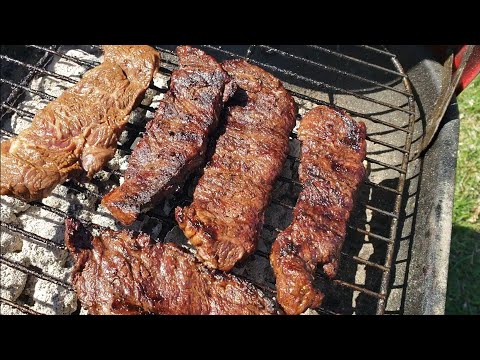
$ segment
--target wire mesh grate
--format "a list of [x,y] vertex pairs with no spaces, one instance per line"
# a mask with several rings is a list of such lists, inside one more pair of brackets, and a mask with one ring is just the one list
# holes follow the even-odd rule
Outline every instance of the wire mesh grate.
[[[328,288],[326,302],[316,311],[326,314],[348,313],[355,312],[384,314],[389,288],[389,278],[409,159],[415,113],[415,104],[407,76],[395,56],[386,49],[368,46],[345,47],[249,45],[243,46],[219,46],[204,45],[199,46],[220,60],[242,57],[279,77],[296,100],[301,113],[316,105],[330,105],[347,111],[355,118],[366,122],[368,135],[367,140],[368,149],[367,164],[370,173],[362,189],[366,196],[359,195],[355,211],[349,224],[349,232],[343,249],[339,276],[333,280],[328,280],[319,272],[316,277]],[[7,125],[15,114],[29,122],[36,113],[22,107],[26,93],[47,102],[55,99],[56,95],[31,86],[33,79],[48,77],[74,85],[79,77],[69,77],[48,69],[48,65],[55,60],[63,59],[88,69],[97,65],[99,61],[82,59],[69,54],[60,46],[47,46],[29,45],[25,47],[35,53],[36,62],[30,62],[5,53],[2,46],[1,65],[7,65],[12,71],[3,71],[0,77],[1,95],[0,114],[2,139],[17,135]],[[174,208],[191,200],[187,189],[195,182],[195,174],[173,198],[173,205],[165,212],[155,209],[141,216],[142,230],[147,232],[154,226],[162,227],[157,237],[163,241],[176,225],[173,215]],[[290,213],[296,203],[291,194],[298,194],[301,185],[296,179],[299,160],[298,152],[289,154],[285,167],[289,170],[278,179],[271,204]],[[2,222],[1,228],[19,235],[24,240],[44,245],[48,249],[65,250],[64,244],[26,230],[19,225]],[[9,259],[1,253],[0,263],[33,276],[52,282],[73,291],[71,284],[49,275],[41,269],[27,266]],[[261,237],[265,244],[253,256],[268,261],[269,247],[274,237],[289,224],[270,223],[268,214],[263,231],[271,235]],[[98,203],[107,191],[99,181],[98,192],[74,181],[68,181],[61,186],[80,196],[94,197]],[[178,65],[173,46],[155,46],[163,54],[159,73],[167,78]],[[358,271],[359,265],[377,272],[373,280],[358,281],[357,275],[341,269],[354,268]],[[38,313],[27,304],[0,297],[0,302],[28,314]],[[260,283],[247,274],[238,273],[274,297],[275,293],[273,280]],[[30,205],[64,218],[68,212],[40,201]],[[129,122],[126,131],[132,140],[142,135],[145,123]],[[107,167],[103,170],[107,179],[114,179],[117,183],[122,176],[122,170]],[[364,311],[358,311],[351,298],[360,294],[369,299]],[[118,146],[123,156],[129,156],[134,140]],[[365,256],[363,249],[369,245],[381,250],[379,256]],[[150,90],[154,94],[163,95],[168,89],[166,82],[164,86],[151,85]],[[152,104],[142,104],[138,107],[146,113],[156,111]],[[378,201],[372,196],[373,192],[384,195],[385,201]],[[88,226],[101,230],[101,225],[83,221]],[[291,135],[291,144],[298,143],[295,130]],[[91,46],[91,53],[100,54],[99,46]]]

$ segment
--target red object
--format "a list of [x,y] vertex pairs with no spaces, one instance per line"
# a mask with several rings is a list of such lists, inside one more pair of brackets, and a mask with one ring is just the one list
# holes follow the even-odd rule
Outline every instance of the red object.
[[[473,81],[480,71],[480,45],[474,45],[473,51],[466,65],[456,90],[457,91],[457,95],[463,91],[467,87],[469,83]],[[467,45],[462,45],[459,51],[455,53],[454,64],[455,70],[459,66],[464,55]]]
[[[456,91],[457,95],[463,91],[474,79],[480,73],[480,45],[473,45],[474,49],[466,65],[463,73],[459,81]],[[430,47],[439,62],[443,63],[451,52],[453,50],[455,54],[454,59],[453,70],[454,74],[459,67],[468,45],[436,45]]]

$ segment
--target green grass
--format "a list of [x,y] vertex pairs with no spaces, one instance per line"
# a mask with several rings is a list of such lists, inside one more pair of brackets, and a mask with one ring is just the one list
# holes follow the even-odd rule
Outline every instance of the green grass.
[[446,309],[446,314],[480,314],[480,76],[478,76],[472,84],[459,96],[458,100],[460,111],[460,137],[455,194],[452,237],[449,272]]

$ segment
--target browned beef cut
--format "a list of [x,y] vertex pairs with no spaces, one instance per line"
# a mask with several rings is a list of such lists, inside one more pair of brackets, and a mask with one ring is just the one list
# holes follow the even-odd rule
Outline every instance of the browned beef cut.
[[206,150],[211,132],[216,128],[223,103],[224,91],[228,76],[219,63],[202,51],[188,46],[179,46],[177,50],[180,68],[173,72],[169,90],[152,120],[147,125],[146,135],[139,142],[131,155],[123,184],[105,196],[102,202],[119,221],[126,225],[132,224],[141,212],[149,209],[173,191],[184,181],[186,176],[204,163]]
[[273,185],[283,166],[288,150],[289,135],[295,124],[296,107],[293,99],[284,88],[280,81],[265,71],[242,60],[232,60],[224,63],[223,67],[237,85],[236,101],[227,108],[226,131],[218,140],[213,157],[207,166],[195,190],[192,204],[185,208],[176,208],[176,219],[191,243],[196,246],[198,255],[208,266],[227,271],[233,268],[235,264],[248,256],[255,250],[260,230],[263,224],[264,213],[269,201]]
[[69,178],[83,177],[90,178],[104,166],[113,156],[116,150],[117,140],[124,128],[132,109],[138,105],[158,68],[160,58],[158,52],[148,46],[111,45],[103,46],[105,62],[85,73],[81,80],[37,113],[32,122],[31,127],[21,132],[17,137],[1,143],[1,173],[0,182],[2,195],[11,195],[27,201],[35,201],[47,196],[55,186],[64,182]]
[[298,314],[310,307],[319,306],[324,295],[313,287],[314,276],[317,264],[323,265],[324,273],[331,278],[335,276],[342,246],[345,238],[347,222],[353,207],[354,196],[365,175],[363,161],[366,155],[366,128],[363,122],[357,123],[345,113],[325,106],[319,106],[307,113],[301,122],[297,137],[302,143],[301,163],[299,170],[299,176],[303,189],[296,204],[291,225],[277,237],[273,245],[270,260],[276,276],[277,299],[287,314]]
[[199,315],[210,314],[276,314],[273,303],[259,290],[249,283],[233,276],[208,269],[196,260],[194,256],[172,244],[154,243],[146,233],[135,236],[132,232],[104,230],[97,236],[92,236],[79,222],[69,218],[66,222],[65,241],[76,262],[73,272],[72,278],[78,297],[91,314],[195,314]]

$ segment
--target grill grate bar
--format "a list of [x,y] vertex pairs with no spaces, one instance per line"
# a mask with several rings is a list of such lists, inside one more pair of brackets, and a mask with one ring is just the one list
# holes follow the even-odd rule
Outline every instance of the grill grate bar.
[[369,162],[375,164],[380,165],[386,168],[394,170],[402,174],[406,174],[406,169],[400,168],[397,166],[391,165],[386,163],[379,160],[374,159],[367,156],[366,159]]
[[156,50],[160,50],[159,51],[167,53],[172,56],[176,56],[176,53],[173,51],[169,49],[163,48],[157,45],[150,45],[153,46]]
[[326,309],[322,307],[318,307],[318,308],[313,309],[316,310],[316,311],[326,315],[340,315],[340,314],[330,310]]
[[[270,69],[270,70],[284,74],[303,81],[320,87],[324,89],[331,89],[338,92],[350,95],[363,100],[383,106],[387,108],[403,112],[408,114],[412,114],[412,111],[380,100],[374,99],[370,97],[348,90],[329,84],[302,76],[289,70],[281,69],[273,65],[267,64],[254,59],[249,58],[249,61],[259,66]],[[213,49],[222,52],[231,56],[239,57],[237,56],[239,55],[226,50],[213,46],[209,45],[202,45],[205,47]]]
[[0,55],[0,60],[5,60],[11,63],[22,66],[40,73],[68,82],[73,84],[77,83],[77,81],[73,79],[42,68],[26,63],[20,61],[15,59],[13,59],[5,55],[1,54]]
[[16,134],[8,130],[1,128],[0,129],[0,133],[5,136],[10,137],[16,136]]
[[286,208],[293,210],[294,208],[294,206],[289,205],[281,201],[276,199],[272,199],[272,201],[271,202],[275,204],[280,205]]
[[386,147],[396,150],[405,154],[406,153],[408,153],[408,151],[403,148],[393,145],[381,140],[367,136],[366,139],[367,140],[374,143],[379,144]]
[[334,279],[332,283],[358,291],[362,292],[370,296],[374,297],[378,299],[385,299],[385,295],[378,293],[360,286],[343,281],[342,280]]
[[368,186],[377,188],[391,192],[395,193],[400,195],[401,193],[396,189],[391,188],[383,185],[372,182],[370,180],[366,180],[364,183]]
[[304,62],[311,65],[330,71],[349,77],[355,79],[374,85],[378,86],[382,88],[396,92],[406,96],[410,95],[405,91],[401,90],[395,88],[367,78],[351,73],[341,70],[337,68],[316,62],[309,59],[304,58],[266,45],[259,45],[259,47],[272,51],[285,57],[287,57]]
[[324,101],[302,94],[290,89],[290,93],[295,97],[300,99],[309,101],[319,105],[333,106],[335,108],[346,111],[353,116],[372,121],[372,122],[387,126],[400,131],[407,133],[410,131],[405,128],[388,122],[367,114],[360,113],[350,109],[343,107]]
[[41,313],[27,307],[23,305],[18,304],[7,299],[2,297],[0,297],[0,303],[3,303],[24,313],[30,315],[45,315]]
[[403,78],[405,76],[403,73],[383,67],[354,57],[350,56],[331,50],[325,48],[317,45],[307,45],[310,47],[338,57],[343,59],[350,60],[357,63],[383,71],[388,73],[397,75]]
[[[397,189],[400,194],[396,197],[394,208],[395,214],[400,214],[402,206],[402,196],[405,189],[406,177],[408,166],[413,134],[413,130],[415,122],[415,101],[412,95],[409,99],[409,106],[413,114],[409,119],[409,134],[407,135],[405,148],[408,152],[404,154],[401,167],[403,171],[400,175]],[[385,313],[386,299],[390,277],[390,268],[393,260],[394,252],[394,241],[393,241],[387,245],[387,252],[384,265],[389,269],[383,273],[380,288],[380,292],[383,296],[377,304],[377,309],[376,314],[381,315]],[[392,223],[390,227],[390,239],[396,239],[398,226],[398,219],[392,219]],[[404,85],[407,91],[413,94],[410,82],[405,76],[404,78]],[[392,58],[392,61],[395,67],[401,71],[403,70],[401,65],[396,58]]]
[[388,267],[381,265],[363,258],[345,253],[343,252],[341,252],[342,255],[349,258],[354,260],[365,265],[376,268],[383,271],[387,271],[388,269]]
[[392,243],[392,245],[394,241],[393,240],[377,234],[371,232],[351,225],[348,225],[349,228],[355,231],[365,235],[372,238],[383,241],[388,243]]
[[37,201],[35,202],[28,203],[31,205],[36,206],[45,210],[49,211],[54,214],[60,217],[66,218],[68,214],[64,212],[61,210],[54,208],[50,206]]
[[[380,49],[377,48],[372,46],[366,45],[357,45],[360,47],[366,49],[382,54],[386,55],[390,57],[396,58],[396,55],[384,50]],[[411,94],[406,94],[409,95]]]
[[365,204],[365,206],[366,208],[375,212],[377,212],[389,217],[391,217],[395,219],[398,219],[398,214],[386,211],[387,210],[383,210],[368,204]]
[[42,50],[49,53],[60,57],[71,61],[88,68],[92,68],[100,64],[100,62],[96,61],[88,61],[75,57],[73,57],[45,47],[36,45],[25,45],[28,47],[34,48],[40,50]]
[[99,199],[102,198],[102,195],[94,191],[88,189],[73,181],[68,181],[62,184],[62,185],[78,193],[86,194],[92,196],[93,196]]
[[50,282],[63,287],[68,290],[73,291],[74,289],[72,285],[62,280],[60,280],[42,272],[33,270],[19,263],[10,260],[6,258],[2,255],[0,255],[0,263],[4,264],[22,272],[39,278]]
[[2,227],[19,234],[23,236],[28,239],[31,239],[44,245],[61,250],[65,250],[66,248],[63,244],[59,244],[49,239],[47,239],[38,235],[24,230],[14,225],[1,222],[0,225]]
[[[35,114],[28,111],[13,107],[5,103],[1,103],[0,106],[9,110],[13,112],[17,113],[22,116],[25,117],[32,119],[35,115]],[[17,134],[10,132],[11,136],[16,136]]]
[[0,78],[0,83],[6,83],[15,88],[18,88],[29,92],[51,101],[55,100],[57,98],[44,92],[35,90],[12,82],[2,78]]

